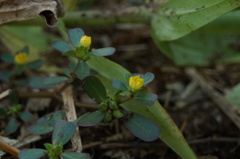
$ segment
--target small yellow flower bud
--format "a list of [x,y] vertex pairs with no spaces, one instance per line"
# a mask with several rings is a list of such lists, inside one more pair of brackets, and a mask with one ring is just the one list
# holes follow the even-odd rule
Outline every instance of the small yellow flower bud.
[[15,55],[14,59],[16,63],[21,65],[26,63],[28,60],[27,54],[25,53],[17,53],[19,54]]
[[129,85],[132,90],[134,91],[138,90],[142,88],[144,84],[144,79],[140,78],[140,75],[136,75],[138,76],[134,76],[130,77],[129,81]]
[[89,36],[83,36],[80,41],[80,46],[89,47],[90,47],[91,43],[91,37]]

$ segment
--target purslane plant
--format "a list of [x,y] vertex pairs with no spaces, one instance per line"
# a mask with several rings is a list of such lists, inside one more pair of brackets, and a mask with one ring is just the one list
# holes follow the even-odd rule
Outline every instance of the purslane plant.
[[30,70],[34,70],[39,69],[42,65],[43,64],[42,60],[38,59],[33,61],[29,61],[29,57],[28,59],[29,53],[29,49],[28,47],[24,47],[24,48],[13,55],[10,53],[3,53],[1,56],[1,60],[7,63],[12,64],[15,66],[12,70],[2,71],[0,71],[0,80],[6,82],[13,82],[14,84],[21,85],[27,85],[28,80],[20,77],[24,72]]
[[[63,120],[65,115],[64,112],[58,112],[55,114],[49,114],[39,119],[35,125],[31,127],[31,132],[34,134],[38,134],[53,133],[52,138],[52,144],[44,144],[47,150],[39,149],[22,150],[19,155],[20,159],[29,159],[26,154],[38,154],[36,158],[46,155],[52,159],[60,157],[65,158],[71,157],[72,159],[77,154],[73,152],[68,154],[62,152],[63,146],[72,136],[77,126],[81,127],[92,126],[102,122],[108,123],[114,120],[119,120],[137,137],[145,141],[154,141],[160,136],[160,130],[157,124],[141,115],[127,110],[121,105],[124,103],[133,100],[135,100],[143,104],[150,106],[155,103],[157,99],[157,95],[149,93],[144,93],[144,88],[154,79],[154,75],[149,72],[144,75],[140,74],[134,74],[126,73],[124,81],[114,80],[111,86],[117,90],[113,93],[109,93],[100,79],[90,73],[90,69],[86,61],[87,61],[93,56],[105,56],[114,54],[115,49],[111,47],[96,49],[91,48],[91,37],[84,35],[83,29],[77,28],[69,30],[68,35],[73,47],[62,41],[58,41],[52,44],[54,48],[63,53],[63,55],[74,58],[76,60],[69,64],[69,68],[64,68],[63,73],[64,71],[65,76],[60,76],[45,78],[36,78],[30,82],[30,85],[35,86],[40,88],[54,85],[62,82],[69,83],[76,79],[80,79],[82,88],[85,90],[89,97],[98,103],[98,110],[94,112],[88,112],[82,115],[73,122],[68,122]],[[86,157],[84,153],[82,158]],[[34,157],[33,155],[28,156]]]

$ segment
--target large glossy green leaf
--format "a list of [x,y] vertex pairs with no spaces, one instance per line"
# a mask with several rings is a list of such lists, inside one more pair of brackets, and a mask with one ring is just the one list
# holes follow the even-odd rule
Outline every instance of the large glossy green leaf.
[[227,101],[228,102],[232,104],[234,104],[240,106],[240,97],[239,99],[240,91],[240,84],[238,84],[235,86],[228,92],[227,93],[225,96],[225,97]]
[[208,66],[217,63],[235,63],[240,61],[240,57],[239,53],[232,44],[236,43],[238,39],[238,35],[224,34],[218,34],[204,33],[194,32],[184,37],[174,41],[168,42],[159,41],[157,37],[152,36],[155,40],[155,43],[160,50],[168,57],[178,65],[183,66],[189,65],[200,66]]
[[50,85],[46,85],[44,82],[44,80],[47,78],[43,77],[39,77],[35,76],[36,77],[33,77],[30,79],[29,86],[33,88],[45,89],[52,88],[52,86]]
[[144,141],[146,141],[148,142],[156,140],[159,136],[160,135],[160,131],[159,127],[155,123],[143,116],[135,113],[134,114],[131,119],[130,119],[123,124],[137,137]]
[[90,155],[86,153],[82,153],[72,152],[65,152],[61,155],[63,159],[89,159],[90,157]]
[[68,122],[63,120],[59,120],[55,123],[52,137],[52,144],[57,145],[63,145],[67,143],[71,138],[73,135],[75,131],[77,126],[76,125],[76,124],[72,122]]
[[45,155],[46,155],[46,151],[43,149],[25,149],[27,150],[23,150],[19,152],[19,158],[22,159],[38,159]]
[[[182,134],[167,113],[159,103],[159,102],[153,103],[155,104],[151,106],[147,106],[140,103],[136,101],[129,101],[131,102],[124,103],[123,106],[127,109],[142,115],[150,119],[155,122],[159,126],[161,131],[160,138],[162,140],[178,154],[181,158],[186,159],[195,159],[197,158],[193,151],[191,149],[186,142]],[[125,79],[124,75],[129,72],[128,71],[119,65],[102,57],[92,57],[88,62],[88,63],[92,69],[98,72],[101,76],[103,80],[104,84],[108,89],[108,91],[113,93],[117,90],[112,90],[112,82],[113,78],[118,79],[123,81]]]
[[172,0],[165,4],[162,8],[162,6],[155,10],[154,16],[151,23],[153,34],[160,40],[174,40],[183,36],[195,30],[217,18],[225,13],[234,9],[240,6],[240,1],[236,0],[180,0]]
[[84,89],[87,93],[89,97],[96,101],[100,103],[101,102],[105,100],[107,96],[106,90],[103,84],[102,83],[97,77],[93,76],[89,76],[85,78],[84,77],[82,84],[82,85]]

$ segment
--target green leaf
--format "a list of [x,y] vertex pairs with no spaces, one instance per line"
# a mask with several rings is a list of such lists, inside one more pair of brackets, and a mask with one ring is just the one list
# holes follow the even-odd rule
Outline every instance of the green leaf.
[[76,29],[71,29],[68,31],[68,35],[70,40],[72,44],[76,47],[80,45],[80,40],[83,35],[84,37],[84,31],[80,28],[74,28]]
[[30,112],[26,111],[21,111],[23,112],[18,113],[19,117],[25,122],[26,122],[32,119],[33,117],[33,116]]
[[19,125],[20,125],[15,117],[10,117],[10,118],[6,127],[6,132],[10,134],[13,133],[18,129]]
[[69,63],[69,68],[73,73],[75,71],[76,65],[74,62],[70,62],[72,63]]
[[[185,140],[181,132],[180,131],[169,116],[164,109],[159,103],[160,102],[153,103],[155,104],[151,106],[147,106],[138,102],[134,100],[130,101],[122,104],[124,108],[129,110],[130,111],[140,114],[153,121],[159,126],[161,130],[160,139],[162,140],[171,148],[182,158],[187,159],[197,159],[196,155],[195,154],[188,145]],[[119,80],[124,81],[125,77],[124,77],[126,73],[130,74],[129,73],[126,69],[115,63],[105,58],[93,56],[90,60],[87,61],[90,67],[101,75],[97,76],[103,81],[109,92],[109,94],[115,92],[116,90],[112,88],[112,80],[118,79]],[[148,92],[145,89],[146,93]]]
[[77,75],[79,79],[83,79],[84,78],[90,74],[90,69],[88,65],[87,66],[86,62],[82,61],[80,61],[76,67],[77,67],[75,72]]
[[72,50],[72,47],[68,44],[65,42],[61,41],[57,41],[53,43],[52,46],[54,48],[62,53],[68,52],[68,51]]
[[157,46],[162,52],[179,66],[187,66],[191,65],[198,66],[207,66],[212,65],[215,63],[235,63],[240,61],[240,56],[238,52],[232,45],[238,41],[238,35],[225,34],[203,33],[197,32],[188,35],[180,39],[174,41],[168,42],[162,42],[157,40],[157,37],[153,37]]
[[1,56],[1,60],[8,63],[15,63],[14,56],[9,53],[3,53]]
[[51,126],[36,125],[34,125],[30,127],[30,130],[32,134],[39,135],[45,134],[53,131],[53,127]]
[[78,56],[76,55],[76,51],[72,50],[68,51],[62,54],[65,56],[74,57]]
[[148,93],[144,94],[136,95],[134,98],[134,99],[143,104],[150,106],[154,104],[157,100],[157,98],[158,98],[156,94]]
[[126,84],[119,80],[114,80],[112,84],[113,87],[119,90],[123,91],[127,91],[128,89],[128,88],[127,84]]
[[7,82],[13,75],[14,73],[10,71],[1,71],[0,69],[0,80]]
[[96,77],[92,76],[87,76],[89,77],[84,78],[82,82],[83,89],[87,92],[88,96],[94,100],[100,103],[100,102],[104,101],[107,97],[106,89],[105,88],[101,81]]
[[67,143],[71,138],[73,135],[75,131],[77,126],[72,122],[68,122],[63,120],[59,120],[55,123],[54,127],[52,139],[52,144],[57,145],[63,145]]
[[217,18],[225,13],[234,9],[240,6],[240,1],[232,0],[198,0],[194,1],[190,0],[172,0],[163,6],[158,7],[160,8],[155,9],[155,13],[152,19],[151,25],[153,33],[159,40],[174,40],[183,36],[189,33],[194,30],[195,30]]
[[240,105],[240,97],[239,99],[240,91],[240,84],[238,84],[235,86],[228,92],[227,93],[225,96],[225,97],[228,103],[229,102],[231,104]]
[[46,115],[42,117],[37,121],[36,125],[40,125],[51,126],[53,127],[55,123],[59,120],[60,120],[64,119],[65,115],[65,112],[63,111],[59,111],[55,113],[51,113]]
[[38,159],[44,156],[45,154],[46,156],[46,153],[44,149],[25,149],[27,150],[23,150],[19,152],[19,158],[22,159]]
[[43,61],[41,60],[37,60],[30,62],[26,64],[26,68],[27,67],[30,69],[34,69],[34,70],[38,69],[43,65]]
[[69,69],[67,68],[63,68],[63,72],[67,77],[71,77],[71,73]]
[[137,114],[134,113],[134,114],[131,119],[124,123],[125,126],[137,137],[144,141],[146,141],[148,142],[156,140],[159,136],[160,134],[160,130],[157,124],[156,124],[152,121],[141,115]]
[[22,49],[17,52],[18,53],[27,53],[25,54],[29,55],[29,47],[28,46],[24,46]]
[[148,72],[143,76],[144,82],[145,87],[147,84],[148,84],[153,81],[154,77],[155,77],[153,73],[149,72]]
[[49,77],[44,79],[44,84],[47,85],[52,85],[57,84],[68,81],[70,79],[68,77],[62,76],[56,76],[54,77]]
[[33,88],[45,89],[52,88],[52,86],[50,85],[46,85],[44,82],[44,80],[47,78],[43,77],[33,77],[30,79],[29,86]]
[[112,47],[107,47],[105,48],[97,49],[93,49],[91,52],[92,55],[97,56],[108,56],[114,54],[114,53],[116,49]]
[[78,117],[80,118],[76,119],[75,123],[79,126],[91,126],[95,125],[99,123],[104,119],[105,115],[105,113],[99,110],[91,113],[84,114],[84,116],[82,117]]
[[64,159],[90,159],[90,155],[86,153],[82,153],[72,152],[65,152],[60,156]]

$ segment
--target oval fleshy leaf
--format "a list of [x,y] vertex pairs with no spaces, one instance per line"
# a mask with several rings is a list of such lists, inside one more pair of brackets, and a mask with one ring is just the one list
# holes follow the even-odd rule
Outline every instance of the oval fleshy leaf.
[[147,84],[153,81],[154,77],[155,77],[153,73],[149,72],[148,72],[143,76],[144,82],[145,87]]
[[18,128],[20,124],[18,122],[16,119],[17,118],[11,117],[10,118],[6,127],[6,132],[10,134],[15,132]]
[[13,75],[13,72],[9,71],[1,71],[0,69],[0,80],[3,81],[7,82]]
[[48,126],[38,125],[34,125],[30,127],[30,130],[32,134],[39,135],[48,133],[52,131],[53,131],[53,126]]
[[91,53],[92,55],[97,56],[108,56],[114,54],[114,53],[116,49],[112,47],[105,47],[107,48],[96,49],[92,50]]
[[64,119],[65,115],[65,112],[63,111],[59,111],[55,113],[51,113],[46,115],[42,117],[37,121],[36,125],[48,126],[52,126],[53,127],[55,123],[59,120],[60,120]]
[[67,68],[63,68],[63,72],[67,77],[71,77],[71,73],[69,69]]
[[90,155],[86,153],[82,153],[72,152],[65,152],[60,156],[64,159],[90,159]]
[[61,83],[69,80],[69,78],[64,76],[57,76],[53,77],[49,77],[44,79],[44,84],[48,85],[52,85]]
[[88,65],[87,66],[86,62],[82,61],[81,60],[77,66],[75,73],[76,73],[79,79],[83,79],[84,78],[90,74],[90,69]]
[[99,110],[91,113],[84,114],[83,117],[79,117],[76,121],[77,125],[80,126],[91,126],[95,125],[99,123],[104,119],[105,115],[105,113]]
[[83,88],[87,93],[89,97],[96,101],[100,103],[101,102],[107,98],[107,95],[106,90],[104,86],[100,80],[96,77],[92,76],[87,76],[89,77],[84,78],[82,84]]
[[47,86],[44,82],[44,79],[47,79],[44,77],[32,77],[29,83],[29,86],[33,88],[45,89],[52,88],[52,86],[48,85]]
[[62,53],[64,53],[68,51],[72,50],[72,47],[68,44],[65,42],[61,41],[57,41],[53,43],[52,46],[54,48]]
[[46,150],[42,149],[25,149],[27,150],[23,150],[19,152],[18,157],[21,159],[38,159],[44,156],[45,154],[46,156]]
[[69,62],[69,69],[73,72],[74,72],[76,67],[76,63],[75,62],[71,62],[70,64]]
[[8,63],[15,63],[14,58],[14,56],[9,53],[3,53],[1,56],[1,60]]
[[119,80],[114,80],[112,84],[113,87],[119,90],[123,91],[127,91],[128,89],[127,85],[121,81]]
[[36,69],[40,68],[43,64],[43,61],[41,60],[36,60],[31,62],[30,62],[26,64],[26,68],[27,67],[30,69]]
[[70,40],[72,44],[76,47],[80,45],[80,40],[83,35],[84,35],[84,31],[80,28],[73,28],[75,29],[71,29],[68,31],[68,35]]
[[157,124],[141,115],[134,113],[134,114],[131,119],[124,123],[124,124],[135,136],[144,141],[148,142],[156,140],[159,136],[160,134],[160,130]]
[[156,102],[157,98],[158,98],[156,94],[148,93],[144,94],[143,94],[135,96],[134,99],[142,103],[142,104],[149,105],[149,106],[154,104]]
[[55,123],[54,127],[52,139],[52,144],[57,145],[55,144],[59,145],[63,145],[67,143],[71,138],[73,135],[75,131],[77,126],[76,125],[76,124],[72,122],[68,122],[63,120],[59,120]]
[[29,112],[27,111],[23,111],[19,113],[18,112],[19,117],[25,122],[26,122],[32,119],[33,115]]

